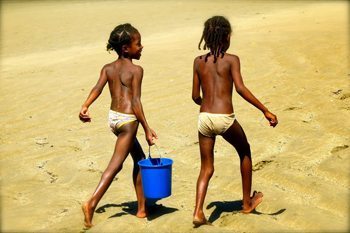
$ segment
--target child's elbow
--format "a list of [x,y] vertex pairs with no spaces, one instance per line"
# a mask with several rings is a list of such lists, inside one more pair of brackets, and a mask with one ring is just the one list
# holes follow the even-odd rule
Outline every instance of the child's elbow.
[[199,96],[192,96],[192,99],[196,104],[201,105],[201,97]]
[[235,87],[237,93],[241,95],[243,94],[245,89],[244,85],[240,85]]
[[98,97],[102,92],[102,89],[98,86],[96,86],[92,88],[91,93],[95,93]]
[[195,103],[195,100],[199,97],[197,96],[196,96],[192,95],[192,99]]

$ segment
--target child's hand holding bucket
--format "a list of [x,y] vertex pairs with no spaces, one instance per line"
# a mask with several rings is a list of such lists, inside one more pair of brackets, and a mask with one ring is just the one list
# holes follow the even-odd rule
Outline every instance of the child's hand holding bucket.
[[146,131],[146,140],[149,146],[151,146],[155,144],[156,139],[158,139],[158,137],[154,130],[153,131],[150,127],[149,130]]

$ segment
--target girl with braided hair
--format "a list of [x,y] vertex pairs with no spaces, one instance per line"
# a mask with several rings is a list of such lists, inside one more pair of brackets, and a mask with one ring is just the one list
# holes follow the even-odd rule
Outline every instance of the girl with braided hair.
[[200,106],[200,111],[198,121],[198,132],[201,161],[201,167],[196,189],[196,201],[193,219],[193,224],[197,227],[204,224],[210,224],[205,217],[203,210],[203,206],[210,178],[212,177],[214,170],[214,155],[213,151],[215,143],[216,136],[220,135],[237,150],[240,160],[240,166],[242,181],[243,196],[242,213],[249,213],[255,209],[261,202],[263,197],[263,193],[254,191],[251,197],[252,169],[251,154],[250,147],[245,134],[242,128],[236,119],[233,111],[232,98],[233,87],[248,102],[253,105],[261,111],[269,122],[273,128],[278,124],[277,117],[268,110],[249,90],[244,84],[241,76],[239,56],[233,55],[226,52],[230,45],[231,27],[229,21],[225,18],[221,16],[215,16],[205,21],[203,34],[199,44],[199,50],[204,40],[204,49],[210,49],[209,53],[195,58],[193,69],[193,81],[192,98],[195,103]]
[[84,223],[87,228],[91,227],[93,215],[97,205],[109,187],[115,176],[121,171],[123,163],[130,152],[134,162],[133,175],[133,181],[137,199],[138,207],[136,216],[140,218],[146,217],[145,200],[142,189],[140,170],[137,162],[146,157],[136,137],[139,124],[140,122],[142,126],[149,146],[153,145],[157,135],[149,126],[145,117],[140,99],[141,93],[141,86],[143,75],[143,68],[132,63],[132,59],[140,60],[143,47],[141,44],[141,36],[137,29],[129,24],[123,24],[118,26],[111,32],[107,47],[108,52],[114,50],[118,55],[118,59],[106,65],[102,68],[98,82],[92,89],[88,97],[82,106],[79,117],[82,122],[90,122],[91,118],[88,111],[89,106],[98,98],[106,84],[108,83],[111,99],[108,122],[112,132],[117,136],[114,152],[112,157],[106,169],[103,173],[100,181],[95,191],[90,199],[81,206],[85,217]]

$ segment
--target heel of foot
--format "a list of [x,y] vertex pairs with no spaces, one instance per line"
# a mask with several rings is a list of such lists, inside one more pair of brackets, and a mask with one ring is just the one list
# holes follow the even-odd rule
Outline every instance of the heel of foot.
[[212,225],[212,223],[208,221],[207,220],[207,219],[200,220],[198,219],[194,219],[193,222],[193,224],[195,228],[199,227],[203,225]]
[[250,206],[245,208],[243,206],[243,208],[240,212],[244,214],[248,214],[252,212],[262,201],[263,195],[263,193],[261,192],[254,191],[250,201]]

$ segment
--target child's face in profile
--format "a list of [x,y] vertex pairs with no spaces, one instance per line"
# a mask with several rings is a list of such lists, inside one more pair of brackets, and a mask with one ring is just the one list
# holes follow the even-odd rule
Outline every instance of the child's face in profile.
[[133,59],[135,59],[139,60],[141,56],[141,54],[143,47],[141,43],[141,35],[138,33],[136,33],[132,35],[132,40],[129,46],[128,47],[128,52],[129,56]]

